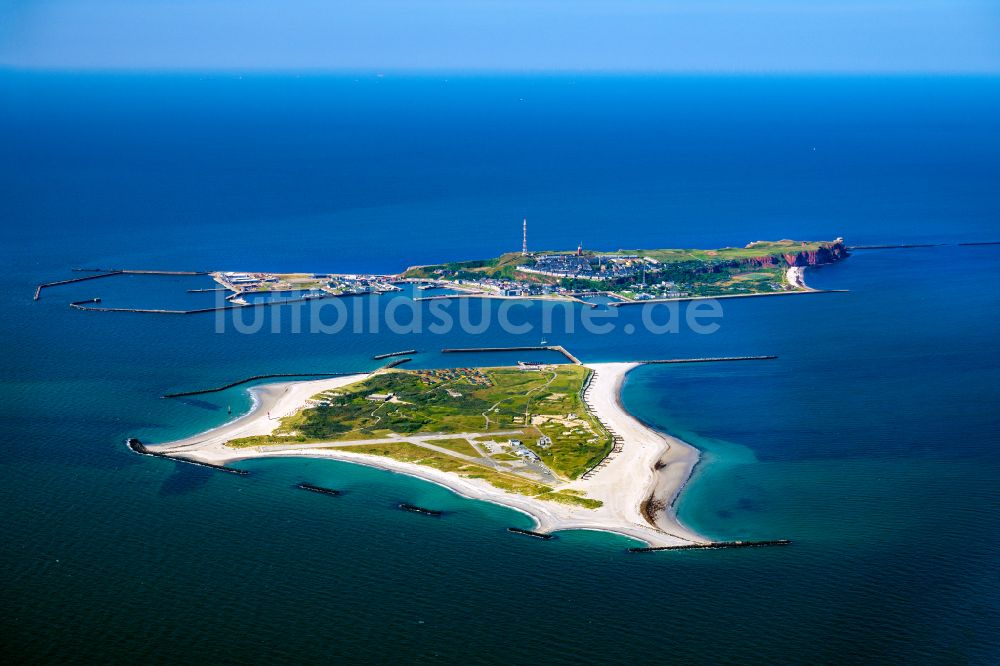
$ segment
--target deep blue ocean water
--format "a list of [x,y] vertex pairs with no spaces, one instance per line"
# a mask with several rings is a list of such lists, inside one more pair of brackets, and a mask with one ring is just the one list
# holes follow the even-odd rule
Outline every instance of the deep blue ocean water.
[[[1000,655],[999,523],[1000,246],[958,246],[960,242],[1000,241],[1000,80],[971,78],[571,78],[76,76],[0,73],[0,218],[3,222],[0,411],[5,439],[1,470],[3,653],[16,661],[271,661],[596,663],[674,659],[750,663],[995,663]],[[251,405],[245,389],[167,401],[159,395],[269,372],[334,372],[374,368],[373,354],[416,346],[415,368],[511,361],[510,356],[448,356],[435,351],[448,346],[537,344],[537,333],[511,336],[492,326],[484,334],[293,333],[292,306],[258,310],[262,332],[242,336],[229,320],[219,334],[214,316],[168,317],[80,313],[66,303],[98,296],[109,306],[200,308],[216,296],[185,291],[212,286],[206,277],[112,277],[32,294],[38,282],[77,276],[71,267],[387,271],[444,259],[489,256],[519,247],[524,215],[532,248],[742,245],[759,238],[846,238],[851,244],[948,243],[941,247],[858,252],[841,264],[808,271],[808,282],[848,293],[726,301],[718,333],[644,333],[639,310],[621,309],[617,322],[639,332],[596,335],[559,326],[544,335],[587,361],[777,353],[777,361],[723,365],[645,366],[628,377],[623,400],[639,417],[702,448],[705,456],[678,507],[684,522],[719,538],[791,538],[791,548],[628,555],[625,538],[570,532],[550,543],[518,538],[503,528],[528,522],[517,512],[461,499],[438,487],[388,473],[326,461],[249,461],[245,478],[132,454],[122,446],[125,436],[160,442],[220,424]],[[350,322],[391,308],[386,296],[351,299]],[[440,521],[394,510],[400,500],[442,508]],[[303,479],[346,490],[336,499],[291,489]],[[543,315],[537,306],[518,315],[537,324]]]

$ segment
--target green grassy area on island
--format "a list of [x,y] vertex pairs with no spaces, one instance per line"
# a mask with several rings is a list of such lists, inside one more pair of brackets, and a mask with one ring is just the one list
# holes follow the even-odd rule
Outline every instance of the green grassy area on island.
[[[395,435],[480,434],[479,441],[492,440],[506,446],[508,438],[518,439],[542,461],[558,478],[575,479],[602,459],[611,448],[611,438],[584,406],[579,393],[590,370],[576,365],[560,365],[535,369],[493,368],[381,372],[361,382],[313,396],[313,405],[285,418],[272,435],[240,438],[226,444],[239,447],[311,442],[339,442],[383,438]],[[480,455],[462,439],[432,439],[432,444],[471,456]],[[516,459],[508,447],[496,453],[498,460]],[[519,434],[490,437],[492,432],[515,432]]]
[[601,501],[582,497],[577,493],[569,491],[557,491],[549,486],[514,474],[502,472],[490,467],[466,461],[407,442],[392,442],[360,445],[342,449],[350,452],[385,457],[404,462],[423,465],[468,478],[480,479],[504,491],[550,501],[590,508],[597,508],[603,505]]
[[742,248],[684,249],[587,250],[582,256],[589,259],[596,268],[601,261],[616,257],[633,257],[654,259],[657,264],[647,264],[645,271],[626,276],[603,279],[538,274],[517,269],[521,267],[535,268],[538,256],[571,256],[577,251],[544,251],[525,256],[518,252],[507,253],[492,259],[453,262],[409,268],[402,276],[410,278],[441,279],[452,281],[510,280],[528,284],[577,290],[595,290],[617,292],[629,298],[642,294],[663,296],[678,292],[693,296],[709,296],[776,292],[795,289],[786,280],[787,256],[816,252],[833,246],[839,241],[755,241]]
[[481,457],[481,455],[466,439],[458,438],[444,438],[442,439],[431,439],[425,440],[425,443],[437,446],[464,455],[475,457]]

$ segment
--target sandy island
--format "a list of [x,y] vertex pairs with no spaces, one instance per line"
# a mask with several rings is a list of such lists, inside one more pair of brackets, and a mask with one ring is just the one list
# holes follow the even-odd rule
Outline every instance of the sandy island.
[[[354,453],[348,450],[323,448],[330,446],[351,446],[345,442],[270,446],[250,448],[227,448],[225,442],[239,437],[270,434],[279,424],[279,419],[299,411],[313,395],[363,380],[370,375],[360,374],[321,380],[274,383],[251,388],[256,407],[247,414],[218,428],[181,440],[147,447],[150,451],[214,464],[224,464],[250,458],[298,456],[329,459],[365,465],[430,481],[452,490],[463,497],[496,503],[525,513],[535,521],[534,530],[545,533],[575,529],[604,531],[628,536],[652,546],[674,546],[711,541],[680,524],[673,507],[699,458],[698,450],[680,440],[655,431],[624,411],[619,398],[625,376],[637,363],[598,363],[585,365],[595,372],[586,396],[592,411],[605,426],[623,438],[622,447],[586,478],[555,486],[557,490],[579,490],[604,503],[599,509],[588,509],[506,492],[478,479],[465,478],[429,467],[378,456]],[[364,440],[365,445],[383,440]],[[399,441],[402,437],[391,437],[388,441]]]

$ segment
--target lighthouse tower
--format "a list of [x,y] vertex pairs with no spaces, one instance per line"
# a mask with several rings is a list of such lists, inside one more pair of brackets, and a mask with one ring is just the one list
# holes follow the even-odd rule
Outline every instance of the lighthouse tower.
[[527,235],[527,223],[526,218],[523,221],[523,233],[522,252],[522,256],[528,256]]

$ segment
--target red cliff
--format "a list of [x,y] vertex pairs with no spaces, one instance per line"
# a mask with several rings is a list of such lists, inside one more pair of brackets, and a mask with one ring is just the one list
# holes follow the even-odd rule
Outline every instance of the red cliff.
[[824,244],[815,249],[759,256],[743,260],[745,264],[758,267],[772,267],[781,265],[794,266],[813,266],[833,263],[847,257],[849,253],[841,238],[831,243]]
[[793,253],[788,253],[784,255],[784,259],[789,266],[812,266],[833,263],[847,257],[848,252],[842,240],[838,240],[827,245],[824,245],[815,250]]

